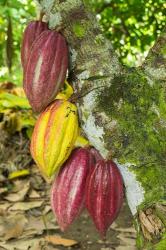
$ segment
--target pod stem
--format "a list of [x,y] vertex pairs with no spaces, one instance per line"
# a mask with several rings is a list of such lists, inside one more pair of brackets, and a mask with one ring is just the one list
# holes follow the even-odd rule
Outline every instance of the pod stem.
[[45,14],[43,11],[40,12],[39,21],[42,21],[43,17]]

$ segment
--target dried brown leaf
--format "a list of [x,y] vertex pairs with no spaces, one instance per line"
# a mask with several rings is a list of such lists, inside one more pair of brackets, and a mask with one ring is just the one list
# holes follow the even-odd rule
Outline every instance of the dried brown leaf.
[[121,244],[128,247],[131,246],[133,247],[134,250],[135,242],[134,240],[133,242],[133,237],[132,239],[130,234],[127,235],[122,232],[123,233],[118,234],[117,237],[117,238],[121,240]]
[[4,218],[0,221],[2,221],[1,228],[2,226],[3,230],[4,239],[7,240],[15,238],[18,238],[23,232],[25,226],[27,222],[27,220],[24,215],[22,215],[18,214],[20,215],[11,216]]
[[12,204],[8,202],[4,202],[0,204],[0,214],[6,213],[6,212],[11,205]]
[[0,242],[0,247],[4,247],[7,250],[30,250],[28,249],[33,250],[40,250],[39,246],[43,244],[43,241],[44,240],[36,238],[38,239],[30,239],[26,240],[24,239],[15,241],[14,243],[14,241],[6,243],[2,242]]
[[15,203],[11,208],[10,206],[10,210],[21,210],[26,211],[34,208],[41,207],[43,203],[43,201],[34,201],[30,202],[19,202]]
[[22,180],[20,179],[15,179],[17,180],[13,180],[14,188],[13,186],[12,192],[16,193],[20,191],[23,187],[27,185],[27,183],[31,182],[27,179]]
[[[134,246],[130,246],[126,245],[124,246],[120,246],[116,247],[116,250],[136,250],[138,249]],[[115,249],[114,247],[113,249]],[[109,250],[111,250],[110,248]],[[102,249],[101,248],[101,250],[102,250]]]
[[40,198],[40,194],[36,191],[33,189],[32,189],[29,194],[29,196],[28,194],[29,198]]
[[30,186],[30,182],[26,182],[22,187],[17,193],[11,193],[5,196],[4,198],[9,201],[12,202],[14,202],[23,201],[25,197],[29,190]]
[[51,206],[50,205],[46,205],[43,211],[43,214],[46,214],[51,211]]
[[74,246],[74,245],[78,244],[78,242],[74,240],[63,238],[59,236],[55,235],[57,236],[47,236],[45,237],[46,241],[54,245],[62,245],[66,247]]
[[28,222],[25,230],[22,236],[23,237],[34,237],[34,235],[39,235],[43,234],[44,231],[49,230],[59,230],[59,226],[56,225],[50,222],[51,221],[47,219],[46,222],[46,226],[45,226],[42,216],[40,217],[31,216],[28,218]]

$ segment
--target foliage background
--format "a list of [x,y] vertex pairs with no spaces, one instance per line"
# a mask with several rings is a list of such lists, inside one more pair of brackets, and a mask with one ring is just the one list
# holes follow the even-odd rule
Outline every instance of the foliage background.
[[[165,0],[90,0],[86,0],[96,14],[105,35],[112,43],[122,62],[130,66],[139,66],[142,62],[157,36],[162,30],[166,23],[166,4]],[[0,82],[10,81],[18,85],[22,85],[22,72],[20,60],[20,47],[22,34],[26,24],[36,16],[35,5],[35,1],[31,0],[1,0],[0,3],[0,76]]]
[[[0,3],[0,60],[0,82],[9,81],[13,82],[18,85],[21,85],[22,81],[22,74],[20,58],[20,47],[23,30],[28,22],[35,17],[36,13],[35,12],[35,4],[33,0],[1,0]],[[12,69],[11,73],[9,73],[7,61],[12,64]],[[8,30],[9,16],[11,19],[11,29],[8,34]],[[9,58],[7,55],[7,49],[8,50]]]

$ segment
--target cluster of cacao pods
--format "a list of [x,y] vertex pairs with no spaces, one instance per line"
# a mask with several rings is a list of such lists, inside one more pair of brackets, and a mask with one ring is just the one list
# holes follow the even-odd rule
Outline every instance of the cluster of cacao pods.
[[62,230],[68,229],[67,228],[81,212],[85,206],[93,220],[96,227],[102,236],[105,236],[107,230],[112,223],[116,218],[122,205],[123,199],[123,182],[119,171],[115,163],[109,160],[105,161],[95,149],[85,148],[77,148],[72,153],[68,160],[63,165],[58,175],[53,184],[51,194],[51,201],[52,209]]
[[[33,21],[25,29],[21,51],[21,58],[23,69],[23,82],[24,90],[33,110],[37,112],[41,112],[35,125],[31,141],[31,153],[43,176],[47,180],[54,180],[51,192],[51,205],[61,229],[65,230],[81,212],[84,207],[86,207],[96,226],[101,235],[104,236],[108,228],[116,218],[122,205],[123,199],[123,184],[121,175],[115,163],[110,160],[104,160],[97,150],[89,146],[87,142],[84,138],[79,140],[79,127],[78,122],[77,109],[75,105],[63,97],[69,95],[64,93],[59,93],[65,81],[68,65],[68,51],[67,44],[64,37],[59,33],[53,30],[49,30],[47,24],[41,21]],[[80,141],[82,140],[84,147],[80,148]]]
[[76,106],[68,101],[64,97],[64,93],[60,95],[59,92],[64,84],[68,67],[68,47],[65,38],[60,33],[53,30],[49,30],[47,23],[40,21],[33,21],[29,23],[24,32],[21,50],[21,60],[23,68],[23,85],[25,93],[33,110],[37,112],[41,112],[36,123],[33,133],[31,143],[31,153],[41,172],[46,180],[50,180],[69,156],[74,146],[79,132],[78,127],[78,119]]

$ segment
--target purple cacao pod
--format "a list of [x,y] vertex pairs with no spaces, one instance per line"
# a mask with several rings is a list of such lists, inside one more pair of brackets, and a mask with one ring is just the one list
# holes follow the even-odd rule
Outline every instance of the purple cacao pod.
[[123,201],[123,183],[121,175],[116,165],[113,161],[108,161],[100,160],[90,172],[88,176],[86,186],[85,201],[86,207],[93,220],[96,227],[101,235],[104,236],[106,235],[106,232],[109,227],[116,218],[122,205]]
[[60,227],[63,231],[68,228],[68,227],[79,214],[84,206],[85,196],[85,191],[86,181],[89,171],[91,167],[92,160],[91,162],[91,155],[88,149],[84,148],[76,148],[72,153],[70,157],[62,167],[58,175],[53,184],[51,194],[51,203],[52,209],[57,219],[58,223]]
[[48,31],[43,31],[33,44],[30,55],[28,61],[27,67],[24,73],[24,89],[28,99],[32,107],[35,112],[40,112],[44,110],[53,100],[61,87],[63,86],[67,71],[68,65],[68,50],[66,42],[64,37],[59,33],[55,31],[47,30]]
[[99,160],[104,160],[104,159],[96,148],[92,147],[89,148],[91,154],[92,154],[93,157],[92,157],[94,160],[96,164]]
[[31,47],[32,49],[32,44],[34,43],[35,39],[39,37],[39,36],[44,30],[48,30],[48,26],[47,23],[40,21],[33,21],[29,23],[24,32],[23,37],[21,49],[21,60],[24,71],[25,70],[27,65],[28,59],[30,55]]

